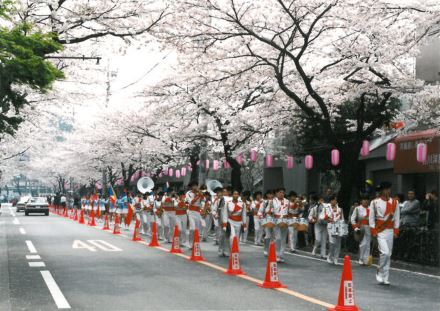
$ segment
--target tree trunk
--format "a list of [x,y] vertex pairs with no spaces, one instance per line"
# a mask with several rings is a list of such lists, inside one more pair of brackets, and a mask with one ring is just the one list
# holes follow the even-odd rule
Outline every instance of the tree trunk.
[[190,162],[192,169],[190,177],[190,181],[197,181],[198,183],[199,171],[199,165],[198,167],[197,162],[199,159],[198,154],[197,156],[190,156]]
[[345,218],[349,217],[349,214],[352,202],[353,196],[359,193],[358,181],[359,179],[359,174],[363,174],[359,170],[360,166],[359,159],[359,151],[361,147],[361,142],[348,145],[344,145],[340,151],[340,155],[341,159],[340,164],[339,181],[341,186],[340,190],[338,194],[338,203],[341,208],[343,208]]
[[237,190],[241,192],[243,188],[241,178],[241,166],[235,159],[231,157],[227,157],[227,160],[231,167],[231,186],[233,190]]

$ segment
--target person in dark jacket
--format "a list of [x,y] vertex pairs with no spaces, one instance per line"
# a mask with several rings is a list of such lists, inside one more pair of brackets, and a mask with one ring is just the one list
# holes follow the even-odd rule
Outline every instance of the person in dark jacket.
[[428,229],[434,229],[436,225],[439,221],[439,207],[438,196],[437,192],[434,190],[429,193],[426,194],[426,198],[422,205],[422,217],[426,217],[424,222],[428,225]]

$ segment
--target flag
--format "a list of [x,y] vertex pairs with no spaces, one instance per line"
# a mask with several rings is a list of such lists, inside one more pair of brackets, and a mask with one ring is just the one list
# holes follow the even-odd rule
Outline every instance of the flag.
[[109,189],[108,190],[108,195],[109,199],[114,206],[116,206],[116,198],[117,200],[116,194],[112,186],[110,185]]
[[169,183],[170,182],[166,182],[164,186],[163,187],[163,191],[166,193],[168,193],[168,190],[170,186]]

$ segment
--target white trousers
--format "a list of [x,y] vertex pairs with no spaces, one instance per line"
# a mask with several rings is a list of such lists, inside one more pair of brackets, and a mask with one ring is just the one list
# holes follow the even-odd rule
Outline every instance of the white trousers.
[[328,233],[329,235],[329,253],[328,257],[333,261],[338,259],[339,257],[341,247],[341,243],[342,237],[334,235],[330,235],[330,233]]
[[[240,241],[244,242],[245,243],[246,243],[248,238],[248,234],[249,230],[244,230],[243,235],[242,233]],[[249,229],[250,218],[248,215],[246,218],[246,228]]]
[[190,231],[195,231],[195,229],[198,229],[199,231],[199,235],[202,231],[202,218],[199,212],[189,211],[189,221]]
[[254,218],[254,224],[255,236],[254,240],[255,244],[260,244],[262,240],[263,232],[264,234],[264,229],[261,224],[261,219],[257,216],[253,216]]
[[174,228],[176,224],[176,216],[175,212],[171,212],[165,211],[163,215],[163,219],[164,233],[165,239],[169,242],[173,241],[172,240],[173,234],[174,232]]
[[140,214],[141,218],[140,216],[141,227],[142,229],[141,231],[145,234],[147,234],[149,231],[149,225],[148,216],[148,212],[144,211],[143,210]]
[[370,227],[367,225],[363,225],[360,230],[363,230],[364,234],[363,238],[359,245],[359,260],[362,260],[364,264],[367,264],[369,255],[370,255],[370,250],[371,234]]
[[209,214],[203,219],[205,223],[205,227],[204,225],[203,230],[202,238],[206,240],[208,238],[208,234],[211,228],[213,220],[211,214]]
[[384,231],[380,232],[377,236],[379,252],[380,252],[380,259],[378,273],[382,278],[384,282],[388,282],[390,265],[393,245],[393,240],[394,238],[393,233],[394,233],[393,229],[385,229]]
[[232,247],[233,240],[236,235],[237,237],[238,242],[240,240],[242,223],[234,221],[228,220],[231,229],[230,238],[230,244]]
[[273,229],[275,229],[275,239],[276,245],[277,257],[283,257],[285,251],[286,245],[287,236],[288,232],[288,228],[286,227],[281,227],[277,226]]
[[313,251],[315,255],[317,251],[320,246],[320,253],[321,257],[326,257],[326,252],[327,234],[328,236],[327,229],[327,225],[322,225],[317,223],[316,222],[314,226],[315,236],[315,243]]
[[183,244],[187,242],[188,241],[187,232],[187,227],[188,217],[185,213],[184,215],[177,215],[176,218],[176,222],[178,226],[180,233],[180,243]]
[[291,250],[296,250],[298,241],[298,232],[294,227],[290,226],[289,228],[288,226],[289,236],[289,245]]

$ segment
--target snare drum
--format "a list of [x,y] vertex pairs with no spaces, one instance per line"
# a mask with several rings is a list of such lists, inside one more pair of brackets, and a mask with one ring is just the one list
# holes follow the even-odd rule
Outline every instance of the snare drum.
[[293,218],[288,219],[288,226],[293,227],[295,228],[293,229],[297,229],[297,228],[299,224],[298,219],[297,217],[293,217]]
[[276,225],[280,227],[281,228],[286,228],[288,225],[288,219],[284,218],[280,218],[276,220]]
[[302,232],[307,232],[308,230],[308,222],[305,218],[301,218],[298,220],[298,224],[296,230]]
[[273,217],[269,216],[266,216],[268,217],[262,219],[261,221],[262,227],[268,228],[272,228],[275,227],[275,223]]

